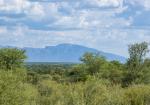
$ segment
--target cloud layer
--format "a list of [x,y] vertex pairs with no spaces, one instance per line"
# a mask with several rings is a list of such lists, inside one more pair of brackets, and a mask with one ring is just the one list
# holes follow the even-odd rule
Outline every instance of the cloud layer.
[[100,50],[106,51],[122,55],[127,56],[127,45],[130,43],[145,41],[150,41],[150,30],[149,32],[150,24],[150,18],[149,20],[150,12],[150,1],[146,0],[140,1],[142,0],[0,0],[0,45],[10,45],[24,47],[42,47],[50,45],[55,45],[61,43],[70,43],[79,44],[99,49]]

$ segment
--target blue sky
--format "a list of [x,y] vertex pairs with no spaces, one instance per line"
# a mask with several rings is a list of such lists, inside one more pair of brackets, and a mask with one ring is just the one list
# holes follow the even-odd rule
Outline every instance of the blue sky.
[[128,44],[132,43],[145,41],[150,42],[150,0],[0,0],[0,45],[7,45],[23,47],[43,47],[51,45],[56,45],[62,43],[69,43],[82,45],[98,49],[104,51],[113,53],[125,56],[127,56],[127,48]]

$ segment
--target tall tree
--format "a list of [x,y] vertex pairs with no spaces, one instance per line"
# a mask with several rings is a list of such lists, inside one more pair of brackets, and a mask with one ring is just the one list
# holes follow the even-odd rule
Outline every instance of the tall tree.
[[125,82],[127,82],[129,84],[136,81],[140,78],[141,78],[143,70],[142,72],[142,70],[144,62],[146,55],[149,51],[148,47],[148,43],[147,42],[143,42],[141,43],[137,43],[129,45],[128,52],[129,50],[129,58],[127,62],[127,74],[125,78]]
[[146,55],[149,51],[148,47],[148,43],[147,42],[143,42],[141,43],[137,43],[130,45],[129,46],[128,53],[129,51],[129,58],[127,62],[128,67],[132,70],[136,70],[136,72],[139,68],[140,69],[141,64],[145,62],[144,61]]
[[138,43],[130,45],[129,46],[129,50],[128,48],[130,58],[129,59],[128,61],[137,61],[138,63],[142,63],[143,62],[146,55],[149,51],[148,47],[148,43],[146,42],[141,42],[143,43]]

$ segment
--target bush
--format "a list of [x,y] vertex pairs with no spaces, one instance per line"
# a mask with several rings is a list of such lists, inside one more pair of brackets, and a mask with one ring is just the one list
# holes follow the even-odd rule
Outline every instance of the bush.
[[0,105],[30,105],[32,102],[32,105],[34,105],[33,103],[37,102],[35,101],[37,93],[35,88],[31,87],[33,86],[25,83],[26,79],[26,74],[24,70],[16,69],[17,70],[10,71],[0,70]]
[[150,85],[134,85],[136,86],[131,86],[126,89],[124,95],[124,101],[126,104],[127,105],[150,105]]
[[107,85],[100,80],[101,81],[94,79],[84,82],[80,82],[71,84],[63,84],[59,83],[49,80],[45,80],[41,82],[38,88],[40,95],[38,101],[38,105],[149,105],[150,103],[150,86],[148,85],[136,85],[126,88],[122,88],[122,87],[118,85],[112,86],[109,84],[107,84]]

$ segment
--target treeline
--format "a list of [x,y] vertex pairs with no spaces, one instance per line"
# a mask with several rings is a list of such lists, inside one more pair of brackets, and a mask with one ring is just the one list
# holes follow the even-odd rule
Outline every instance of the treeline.
[[126,63],[123,64],[118,61],[108,61],[103,57],[98,54],[88,53],[84,54],[81,58],[82,63],[78,64],[64,65],[53,65],[47,64],[41,65],[43,64],[35,65],[25,65],[24,61],[26,57],[25,55],[25,51],[14,48],[6,48],[0,49],[0,105],[149,105],[150,103],[150,59],[145,57],[149,51],[148,47],[148,43],[143,42],[141,43],[137,43],[130,45],[128,50],[129,52],[129,57]]

